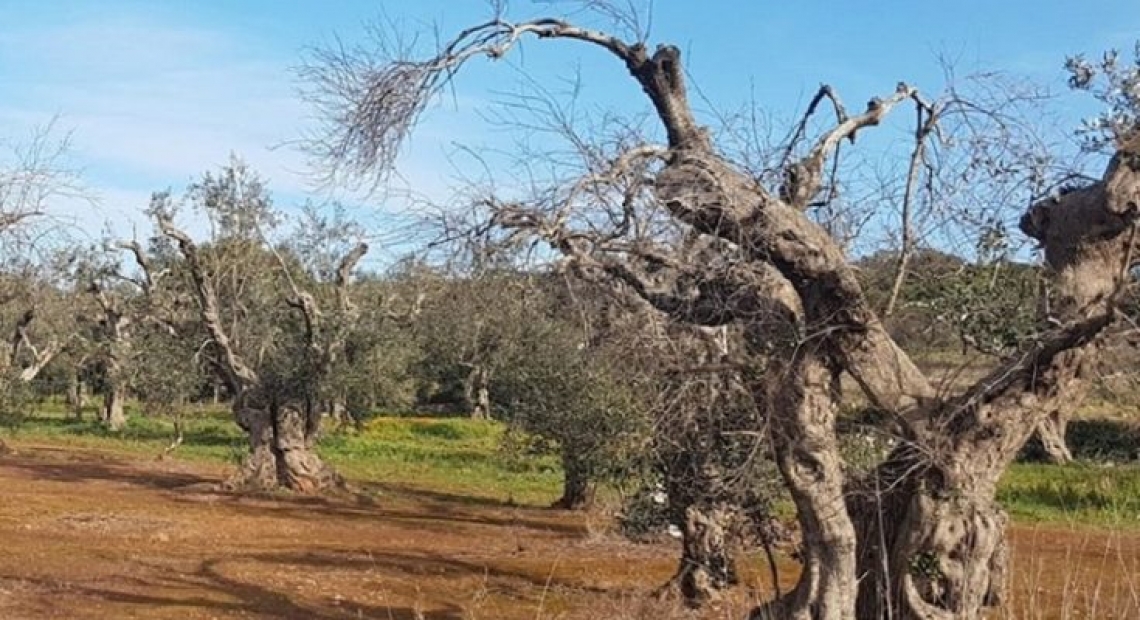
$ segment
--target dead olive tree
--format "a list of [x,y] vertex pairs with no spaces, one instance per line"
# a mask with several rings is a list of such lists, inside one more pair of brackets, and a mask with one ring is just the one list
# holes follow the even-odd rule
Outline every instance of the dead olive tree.
[[120,431],[126,423],[125,402],[127,396],[132,334],[135,319],[133,306],[138,297],[135,291],[126,288],[122,283],[130,280],[116,278],[118,269],[112,264],[98,264],[93,260],[81,267],[80,279],[97,307],[91,319],[95,353],[93,357],[101,366],[103,371],[103,403],[100,413],[100,420],[111,431]]
[[186,298],[194,309],[188,320],[203,333],[202,349],[210,367],[228,389],[235,418],[250,440],[250,453],[228,486],[236,488],[263,489],[284,488],[301,492],[317,492],[340,483],[340,478],[314,451],[323,412],[322,386],[345,346],[340,316],[351,318],[351,302],[345,297],[350,275],[369,248],[363,242],[354,244],[340,259],[328,280],[305,270],[301,262],[266,237],[280,217],[260,179],[237,160],[216,175],[208,174],[190,188],[188,199],[213,222],[214,237],[207,243],[199,243],[173,221],[176,205],[169,195],[157,195],[150,207],[172,275],[163,278]]
[[0,413],[8,414],[24,400],[33,382],[65,349],[74,330],[69,299],[65,293],[59,259],[66,254],[53,246],[68,236],[59,228],[54,212],[60,200],[84,200],[86,196],[77,172],[67,167],[68,137],[57,138],[51,124],[33,130],[29,139],[0,150],[0,315],[3,327],[3,344],[0,349]]
[[[654,49],[554,18],[513,23],[498,16],[463,32],[423,61],[337,51],[325,53],[309,76],[329,130],[311,145],[339,173],[373,174],[389,165],[428,103],[466,63],[478,57],[501,59],[526,38],[569,40],[600,48],[623,64],[664,127],[666,145],[640,147],[615,160],[613,176],[625,175],[640,161],[638,176],[650,179],[651,203],[665,210],[676,225],[719,242],[726,260],[707,265],[659,259],[648,247],[615,243],[621,236],[579,228],[567,212],[576,202],[558,200],[553,209],[511,208],[499,223],[543,238],[574,262],[602,269],[678,320],[704,325],[739,324],[748,353],[767,360],[762,372],[746,373],[750,394],[766,413],[776,462],[795,506],[802,537],[802,568],[796,588],[756,610],[756,616],[799,619],[976,618],[1000,599],[1006,576],[1005,513],[994,500],[997,481],[1037,425],[1051,413],[1080,399],[1083,372],[1099,338],[1116,314],[1117,293],[1134,261],[1140,182],[1140,138],[1117,131],[1111,162],[1100,179],[1055,199],[1034,204],[1021,221],[1022,232],[1042,244],[1052,284],[1051,320],[975,384],[953,394],[941,394],[885,330],[838,242],[804,212],[822,190],[837,145],[878,124],[900,105],[929,109],[914,87],[902,83],[855,115],[836,105],[838,121],[777,173],[778,187],[765,187],[722,157],[690,107],[680,49],[665,44]],[[903,442],[866,477],[850,479],[840,454],[835,425],[842,394],[836,387],[840,372],[849,375],[872,404],[889,413]]]

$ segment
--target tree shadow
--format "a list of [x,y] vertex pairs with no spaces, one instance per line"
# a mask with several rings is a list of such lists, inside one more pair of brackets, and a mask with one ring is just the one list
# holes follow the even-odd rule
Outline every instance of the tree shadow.
[[[216,480],[195,474],[169,471],[158,468],[151,470],[140,470],[134,465],[110,457],[95,457],[82,453],[60,451],[66,455],[66,460],[52,460],[23,454],[5,457],[0,466],[21,471],[29,478],[62,482],[84,482],[96,480],[121,483],[162,490],[174,490],[195,485],[210,483]],[[36,452],[45,452],[37,447]]]
[[[211,500],[222,498],[227,507],[249,516],[258,517],[271,516],[305,520],[319,516],[348,520],[383,521],[412,524],[421,529],[432,529],[434,523],[444,531],[453,531],[457,525],[496,528],[520,528],[553,535],[578,537],[587,534],[586,525],[536,518],[525,513],[536,509],[512,509],[510,514],[475,512],[469,506],[457,505],[447,500],[433,499],[415,494],[408,494],[391,502],[358,496],[354,499],[331,496],[256,495],[222,492],[211,493]],[[172,500],[193,503],[201,500],[193,496],[174,494]],[[399,506],[406,503],[408,498],[415,504],[408,507]]]
[[559,578],[548,572],[534,573],[523,570],[503,567],[490,562],[464,560],[435,553],[412,554],[378,550],[334,550],[322,551],[259,553],[241,557],[245,559],[278,565],[307,566],[317,568],[372,570],[414,576],[428,575],[450,577],[479,577],[499,581],[493,585],[498,589],[519,598],[524,596],[528,588],[542,590],[554,587],[568,588],[577,591],[601,594],[613,594],[613,590]]
[[[326,620],[342,620],[368,618],[399,620],[463,620],[463,610],[456,605],[444,604],[443,609],[425,610],[414,608],[368,604],[346,599],[327,600],[322,603],[304,603],[287,594],[263,585],[227,576],[218,567],[228,559],[205,560],[193,573],[181,573],[169,567],[148,565],[157,574],[151,577],[136,577],[120,581],[120,586],[92,586],[45,579],[12,577],[21,581],[34,584],[54,594],[77,596],[132,606],[169,609],[176,608],[193,609],[217,613],[229,613],[271,619]],[[186,591],[186,595],[158,594],[160,590]],[[138,592],[123,586],[133,586]]]
[[495,499],[481,496],[467,495],[431,490],[420,487],[405,484],[381,482],[371,482],[361,485],[361,490],[372,491],[384,494],[392,494],[420,499],[487,508],[510,509],[523,508],[534,509],[530,506],[522,506],[512,501]]
[[[197,503],[202,501],[200,494],[186,493],[192,487],[208,487],[211,502],[222,500],[229,509],[251,516],[273,516],[305,520],[320,516],[351,520],[378,520],[411,524],[418,528],[451,531],[458,525],[498,528],[521,528],[547,534],[578,537],[587,534],[585,525],[543,517],[557,514],[545,509],[525,508],[448,493],[429,491],[394,485],[375,484],[365,488],[381,490],[395,500],[386,505],[383,497],[375,499],[368,495],[343,493],[324,496],[308,496],[272,493],[248,493],[224,491],[217,487],[221,479],[190,473],[169,471],[162,468],[146,469],[134,463],[112,457],[62,450],[36,448],[25,453],[3,457],[0,465],[32,479],[72,483],[103,481],[130,485],[169,492],[166,497],[176,502]],[[45,454],[60,454],[63,458],[45,458]],[[401,507],[411,501],[414,506]]]

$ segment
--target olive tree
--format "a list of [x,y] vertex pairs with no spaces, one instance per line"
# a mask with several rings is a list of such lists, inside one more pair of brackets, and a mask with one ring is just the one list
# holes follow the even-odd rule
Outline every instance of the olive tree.
[[[604,309],[581,298],[599,295],[580,285],[569,291],[574,282],[553,272],[532,277],[521,313],[514,315],[509,347],[504,347],[491,388],[491,398],[509,425],[552,445],[560,458],[563,474],[562,493],[552,507],[571,510],[585,509],[592,506],[598,484],[627,473],[642,447],[651,422],[644,394],[645,377],[628,366],[636,360],[614,340],[605,336],[610,331],[596,312]],[[566,312],[572,296],[584,302],[576,311]]]
[[0,356],[0,395],[5,415],[19,408],[32,388],[31,383],[66,349],[74,332],[72,309],[63,275],[67,253],[56,246],[56,242],[66,237],[53,213],[57,201],[69,199],[84,200],[86,195],[81,185],[78,173],[67,166],[68,138],[56,138],[52,125],[35,129],[28,141],[9,144],[0,152],[0,313],[4,333]]
[[345,347],[346,327],[353,319],[353,305],[347,293],[350,276],[369,248],[362,242],[349,242],[330,273],[309,269],[281,243],[273,243],[269,237],[281,219],[262,180],[237,159],[217,174],[207,173],[187,191],[186,201],[210,222],[213,236],[202,243],[174,222],[180,205],[169,193],[156,194],[149,209],[158,231],[153,258],[137,252],[146,278],[155,279],[155,269],[170,269],[161,279],[171,300],[153,306],[161,323],[173,325],[176,331],[201,333],[201,350],[210,369],[227,388],[235,419],[249,437],[250,453],[229,486],[256,489],[285,488],[302,492],[316,492],[340,483],[340,478],[315,452],[326,395],[323,391],[331,369],[336,367]]
[[[640,145],[615,158],[604,180],[636,178],[644,192],[642,201],[627,201],[627,214],[641,207],[660,208],[677,226],[715,241],[724,260],[700,263],[663,260],[644,244],[620,244],[624,227],[599,232],[566,215],[579,204],[575,195],[509,207],[498,223],[540,237],[573,262],[609,273],[675,319],[700,325],[740,325],[747,353],[766,360],[761,372],[745,373],[749,393],[765,413],[777,465],[795,507],[802,538],[802,568],[797,587],[757,609],[757,617],[848,619],[859,618],[981,618],[984,608],[1000,600],[1008,568],[1004,512],[994,499],[998,480],[1037,425],[1054,411],[1072,406],[1083,394],[1084,370],[1116,313],[1119,293],[1135,260],[1135,223],[1140,204],[1140,143],[1132,117],[1106,127],[1112,157],[1100,177],[1067,193],[1032,204],[1019,223],[1022,232],[1042,245],[1050,285],[1050,318],[976,383],[951,393],[940,392],[885,329],[838,242],[806,213],[828,182],[831,159],[840,143],[876,126],[899,106],[911,106],[920,117],[932,109],[917,88],[902,82],[855,114],[836,104],[837,121],[774,171],[775,185],[760,183],[723,156],[690,105],[681,50],[672,45],[649,46],[553,18],[514,22],[499,14],[466,30],[420,60],[338,50],[327,52],[309,76],[329,130],[311,145],[339,172],[372,175],[391,164],[427,105],[469,63],[478,58],[501,59],[528,39],[566,40],[601,49],[625,67],[663,127],[665,143]],[[842,461],[835,425],[843,394],[835,388],[839,374],[849,375],[867,400],[890,415],[902,440],[885,460],[864,476],[851,476]]]

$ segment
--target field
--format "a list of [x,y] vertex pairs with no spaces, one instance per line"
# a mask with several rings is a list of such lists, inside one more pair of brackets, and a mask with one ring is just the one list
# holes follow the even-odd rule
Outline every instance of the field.
[[[373,421],[364,433],[328,436],[323,454],[353,481],[353,492],[330,498],[229,496],[214,489],[241,453],[240,438],[224,415],[199,415],[188,428],[186,444],[165,461],[154,458],[169,441],[169,424],[137,417],[121,436],[109,436],[92,422],[77,422],[57,415],[30,418],[3,438],[18,454],[0,457],[0,618],[303,618],[454,619],[653,618],[688,617],[672,603],[647,596],[671,575],[677,553],[672,544],[637,545],[616,536],[605,513],[573,514],[544,508],[558,495],[559,472],[553,459],[509,457],[500,450],[500,426],[461,420],[384,418]],[[1013,514],[1014,569],[1010,608],[996,617],[1015,618],[1140,618],[1140,472],[1133,467],[1017,465],[1006,478],[1000,494]],[[773,589],[760,558],[745,558],[746,585],[702,617],[739,619],[753,602]],[[780,558],[782,588],[794,582],[796,563]]]

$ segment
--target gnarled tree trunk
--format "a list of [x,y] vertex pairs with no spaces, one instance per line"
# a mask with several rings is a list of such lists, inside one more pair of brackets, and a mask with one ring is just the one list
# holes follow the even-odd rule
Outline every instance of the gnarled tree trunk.
[[855,599],[858,576],[856,569],[856,530],[845,507],[844,474],[835,431],[838,404],[833,397],[833,371],[818,354],[805,346],[796,348],[791,360],[773,359],[758,395],[767,399],[773,446],[778,466],[792,495],[802,536],[802,571],[796,586],[791,592],[755,612],[755,618],[854,620]]
[[732,547],[733,531],[737,514],[733,507],[718,503],[710,505],[691,505],[686,508],[684,522],[682,526],[682,553],[678,571],[662,589],[662,594],[677,593],[689,607],[699,607],[708,602],[720,599],[725,591],[740,582]]
[[850,495],[848,502],[859,540],[858,555],[859,587],[855,617],[873,619],[976,619],[982,617],[982,609],[1000,603],[1007,576],[1008,553],[1005,541],[1006,515],[993,499],[992,483],[976,478],[964,479],[960,485],[948,486],[946,478],[916,459],[914,453],[904,449]]
[[316,432],[313,424],[301,407],[287,405],[260,408],[235,406],[235,416],[250,440],[250,452],[239,470],[226,484],[229,489],[263,491],[282,489],[303,493],[315,493],[343,485],[343,479],[319,457],[314,448]]
[[[401,70],[377,71],[375,66],[332,55],[325,84],[339,84],[346,69],[369,87],[361,98],[357,89],[330,88],[334,104],[369,112],[332,120],[335,152],[326,154],[336,163],[358,168],[393,160],[399,142],[426,103],[467,60],[480,56],[502,58],[524,35],[575,40],[599,46],[620,59],[653,106],[667,134],[668,148],[636,147],[615,160],[609,173],[585,177],[592,183],[646,174],[638,164],[651,157],[664,165],[653,172],[653,201],[693,233],[717,238],[732,248],[720,261],[680,261],[629,239],[629,215],[609,232],[573,223],[576,204],[537,199],[537,208],[501,208],[495,213],[498,226],[530,230],[582,265],[602,271],[632,287],[645,300],[677,319],[708,326],[737,322],[745,328],[752,356],[775,352],[767,377],[749,379],[755,400],[767,411],[778,466],[794,501],[802,534],[803,570],[795,590],[756,611],[756,617],[804,620],[975,620],[1000,596],[1006,571],[1005,516],[994,501],[997,481],[1029,436],[1052,411],[1066,411],[1079,396],[1084,357],[1115,315],[1117,294],[1140,256],[1140,126],[1118,137],[1117,151],[1101,181],[1033,207],[1020,223],[1024,233],[1040,242],[1059,297],[1038,335],[959,396],[942,395],[884,330],[840,244],[805,214],[824,187],[827,164],[841,143],[878,124],[897,105],[913,102],[920,122],[935,115],[935,108],[904,82],[887,96],[873,98],[862,113],[850,115],[824,86],[810,108],[829,95],[840,119],[833,129],[821,135],[805,156],[774,171],[784,180],[775,193],[741,171],[712,147],[709,133],[697,123],[688,102],[679,48],[662,44],[654,50],[553,18],[513,24],[499,18],[465,31],[425,62],[395,65]],[[893,415],[903,447],[865,480],[847,484],[835,431],[837,404],[831,381],[837,368],[852,377],[871,404]],[[384,108],[372,94],[407,93],[414,104]],[[672,280],[638,273],[638,261],[673,274]]]
[[[344,338],[337,338],[333,344],[323,343],[318,336],[322,315],[312,294],[300,288],[288,277],[293,296],[284,303],[299,310],[304,320],[306,352],[312,365],[305,380],[310,384],[297,386],[296,377],[264,376],[248,364],[243,358],[223,324],[216,291],[194,241],[164,216],[158,216],[157,222],[163,234],[176,242],[187,264],[199,306],[199,317],[217,352],[214,368],[234,398],[233,411],[237,422],[247,433],[250,443],[250,453],[239,470],[224,486],[233,489],[272,490],[281,488],[303,493],[315,493],[343,484],[343,480],[314,450],[320,426],[321,413],[315,403],[318,382],[330,372],[332,362],[344,345]],[[351,304],[347,299],[348,276],[369,248],[361,242],[344,257],[338,267],[337,288],[342,307],[351,316]]]

